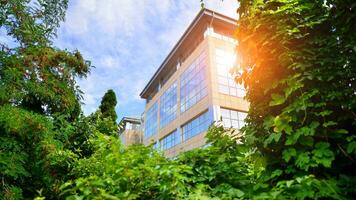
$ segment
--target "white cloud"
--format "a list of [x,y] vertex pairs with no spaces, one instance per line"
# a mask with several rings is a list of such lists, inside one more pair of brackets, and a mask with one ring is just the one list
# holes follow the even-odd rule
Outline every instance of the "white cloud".
[[[55,44],[61,48],[78,49],[82,52],[85,58],[91,61],[95,67],[87,78],[78,82],[85,94],[84,99],[85,104],[84,108],[85,114],[95,111],[100,103],[101,98],[108,89],[114,89],[118,97],[118,105],[119,117],[123,115],[140,115],[143,110],[144,101],[140,99],[139,94],[168,53],[200,10],[200,1],[148,0],[139,1],[125,0],[78,0],[70,2],[66,20],[59,32],[59,37]],[[223,13],[233,17],[237,6],[236,0],[225,0],[221,2],[217,0],[206,0],[206,7]]]
[[146,12],[146,1],[118,0],[104,0],[100,1],[90,0],[76,0],[73,4],[69,11],[70,11],[67,16],[66,31],[76,34],[86,34],[91,31],[98,31],[94,29],[100,29],[104,33],[109,35],[111,34],[115,34],[118,32],[125,35],[130,35],[139,28],[143,26],[144,17]]
[[227,16],[234,18],[238,17],[236,12],[238,7],[238,1],[236,0],[222,0],[224,1],[218,0],[209,0],[211,1],[206,1],[206,7],[215,11],[222,13]]
[[99,66],[97,66],[104,69],[104,70],[106,69],[119,70],[120,66],[119,60],[115,58],[114,58],[110,55],[104,55],[100,58],[99,62]]

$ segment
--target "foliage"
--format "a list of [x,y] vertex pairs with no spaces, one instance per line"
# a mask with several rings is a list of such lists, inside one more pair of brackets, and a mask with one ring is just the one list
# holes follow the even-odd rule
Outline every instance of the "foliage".
[[208,131],[207,136],[208,147],[195,149],[184,153],[176,159],[180,164],[189,165],[192,169],[192,175],[189,176],[188,187],[194,188],[188,196],[194,199],[200,199],[204,198],[209,199],[213,198],[230,199],[236,198],[239,199],[252,197],[254,184],[257,184],[260,175],[264,169],[264,159],[260,156],[252,149],[245,145],[237,143],[235,138],[230,137],[237,130],[226,130],[221,126],[211,126]]
[[0,199],[97,199],[349,199],[356,196],[355,184],[356,150],[355,123],[355,42],[355,3],[346,1],[275,0],[271,1],[240,0],[237,36],[239,43],[238,47],[242,67],[244,71],[238,81],[243,81],[247,89],[247,99],[250,103],[249,115],[242,135],[218,126],[211,126],[207,134],[208,146],[183,153],[174,159],[168,159],[151,147],[136,144],[125,149],[117,137],[116,95],[111,89],[104,96],[98,111],[86,117],[81,114],[80,103],[82,93],[76,85],[75,79],[84,77],[89,73],[90,63],[84,60],[79,52],[71,52],[53,47],[51,43],[59,24],[63,20],[67,4],[66,0],[45,1],[14,0],[0,2],[0,26],[14,42],[0,45]]
[[90,137],[89,141],[94,147],[94,153],[89,157],[78,160],[75,165],[71,173],[76,179],[65,183],[62,187],[62,195],[70,199],[181,199],[197,199],[219,197],[223,199],[240,198],[251,196],[253,187],[264,168],[263,158],[252,153],[250,149],[245,146],[237,144],[236,141],[229,136],[224,128],[212,126],[208,132],[209,141],[211,145],[205,148],[196,149],[185,153],[172,160],[166,158],[160,153],[150,147],[146,147],[142,145],[134,145],[127,148],[124,148],[116,137],[103,134],[97,131]]
[[6,32],[9,42],[0,44],[0,159],[0,174],[1,180],[0,199],[10,199],[33,198],[39,191],[49,198],[54,198],[58,195],[59,187],[67,177],[70,167],[77,155],[67,148],[68,140],[71,133],[70,126],[65,127],[59,126],[61,121],[67,123],[77,120],[80,112],[80,106],[81,92],[76,85],[75,79],[86,76],[89,71],[90,63],[84,60],[79,52],[70,52],[52,47],[51,41],[59,24],[64,18],[65,11],[67,7],[67,0],[48,1],[44,0],[32,1],[26,0],[0,1],[0,28]]
[[43,1],[13,0],[15,1],[2,1],[0,12],[0,27],[6,30],[9,41],[13,38],[12,42],[1,44],[0,59],[0,75],[1,79],[0,98],[0,105],[11,103],[10,104],[22,107],[29,110],[48,115],[56,113],[64,114],[68,114],[74,119],[80,114],[80,104],[81,92],[75,84],[75,77],[85,77],[89,70],[90,63],[84,61],[81,55],[78,51],[72,52],[57,49],[51,46],[51,38],[55,35],[55,31],[59,24],[64,18],[64,14],[67,7],[67,0]]
[[148,147],[142,145],[132,146],[127,149],[123,148],[120,141],[114,136],[110,136],[97,132],[89,139],[95,149],[93,154],[89,157],[78,161],[72,171],[73,175],[78,178],[63,185],[63,195],[70,199],[84,198],[85,199],[173,199],[177,197],[182,197],[186,189],[185,184],[190,168],[184,165],[178,165],[173,161],[169,161],[164,156]]
[[237,36],[239,42],[238,51],[242,61],[241,65],[244,70],[239,80],[244,82],[248,92],[247,99],[250,103],[250,108],[245,129],[247,143],[259,150],[267,161],[266,171],[261,181],[268,185],[264,193],[256,193],[267,198],[296,198],[300,199],[309,198],[315,199],[319,198],[340,199],[356,196],[355,184],[356,180],[355,168],[356,164],[356,138],[354,133],[356,129],[355,110],[356,101],[355,94],[355,80],[356,74],[355,61],[356,39],[354,29],[356,19],[355,2],[349,1],[330,1],[286,0],[259,1],[245,0],[240,2]]
[[[59,23],[64,20],[65,12],[67,8],[68,0],[53,0],[55,1],[41,0],[34,1],[26,0],[12,0],[10,1],[0,1],[0,27],[6,29],[7,34],[15,40],[14,46],[24,47],[38,45],[43,46],[43,45],[47,46],[51,43],[51,39],[56,36],[56,31],[59,26]],[[8,44],[1,44],[2,50],[12,51]]]
[[[40,188],[47,188],[46,193],[49,197],[55,194],[58,190],[59,182],[64,174],[68,173],[67,168],[73,161],[76,156],[70,151],[64,149],[61,141],[54,139],[58,133],[53,130],[54,128],[50,120],[39,114],[19,108],[8,105],[4,105],[0,107],[0,148],[1,152],[0,157],[0,172],[2,180],[2,187],[0,194],[7,199],[18,199],[23,195],[23,197],[30,197],[37,193]],[[51,190],[53,194],[47,192]]]
[[115,109],[117,103],[116,96],[115,92],[111,89],[109,89],[102,98],[101,103],[99,107],[102,114],[102,117],[109,118],[111,118],[115,123],[117,119],[117,115]]
[[34,46],[24,48],[14,49],[13,53],[5,54],[0,57],[1,61],[0,75],[1,77],[0,104],[12,104],[39,113],[49,115],[57,113],[64,114],[69,114],[73,120],[80,114],[80,106],[79,102],[80,96],[80,92],[75,85],[74,77],[85,75],[88,71],[88,65],[84,63],[83,59],[78,52],[73,54],[68,52],[59,50],[49,47]]

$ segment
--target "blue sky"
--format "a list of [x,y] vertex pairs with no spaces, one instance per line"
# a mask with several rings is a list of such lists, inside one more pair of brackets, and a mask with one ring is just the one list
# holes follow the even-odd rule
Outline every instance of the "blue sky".
[[[69,4],[66,19],[59,30],[55,45],[60,48],[71,50],[78,49],[86,59],[91,61],[94,68],[86,79],[78,80],[81,90],[85,93],[83,109],[85,114],[89,114],[98,108],[102,96],[108,89],[112,89],[117,93],[118,104],[116,108],[119,118],[126,116],[140,116],[144,109],[145,101],[139,98],[139,94],[164,59],[185,30],[200,10],[200,0],[144,0],[140,1],[128,0],[72,0]],[[215,10],[232,17],[236,17],[237,0],[205,0],[206,7]]]

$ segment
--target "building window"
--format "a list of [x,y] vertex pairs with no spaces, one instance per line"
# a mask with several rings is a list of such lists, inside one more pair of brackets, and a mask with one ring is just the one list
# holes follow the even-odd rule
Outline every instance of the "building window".
[[160,143],[159,142],[155,142],[153,146],[154,149],[159,150],[160,150]]
[[218,88],[219,92],[225,94],[238,97],[244,97],[246,94],[245,90],[242,84],[239,84],[235,81],[233,76],[231,75],[230,70],[233,66],[235,62],[236,58],[236,57],[233,52],[229,52],[229,51],[218,48],[215,50],[216,58],[216,64],[218,75]]
[[158,113],[157,102],[155,102],[148,110],[146,114],[145,127],[144,137],[147,138],[153,135],[157,132],[157,124],[158,116],[157,118]]
[[210,117],[209,112],[206,112],[182,126],[183,137],[184,141],[185,141],[207,130],[209,126],[210,126],[212,122],[212,118]]
[[166,150],[171,148],[175,146],[180,143],[180,136],[176,129],[175,131],[171,133],[162,139],[161,142],[162,150]]
[[244,121],[248,113],[244,112],[233,110],[222,108],[221,109],[221,114],[222,120],[224,127],[231,128],[241,129],[245,124],[245,122]]
[[181,112],[184,112],[194,105],[207,95],[207,68],[206,53],[202,52],[190,66],[184,71],[180,77],[180,94],[181,108]]
[[164,127],[176,118],[177,110],[177,85],[175,81],[163,94],[160,98],[160,128],[162,128]]

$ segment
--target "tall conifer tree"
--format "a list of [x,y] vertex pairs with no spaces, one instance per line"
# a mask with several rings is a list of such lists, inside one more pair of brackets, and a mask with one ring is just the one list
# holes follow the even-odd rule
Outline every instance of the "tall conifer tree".
[[117,103],[116,96],[115,92],[111,89],[109,89],[105,94],[102,99],[101,101],[101,105],[99,107],[103,117],[109,117],[114,121],[116,121],[117,117],[117,115],[115,109]]

